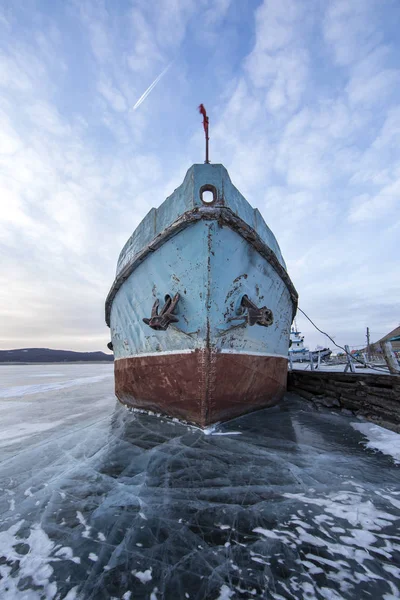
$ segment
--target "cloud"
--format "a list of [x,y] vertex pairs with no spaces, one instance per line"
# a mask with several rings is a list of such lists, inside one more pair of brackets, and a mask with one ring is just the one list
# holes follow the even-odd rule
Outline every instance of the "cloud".
[[298,105],[305,88],[308,74],[308,51],[302,45],[298,35],[304,15],[304,7],[292,0],[284,0],[281,4],[273,0],[269,0],[261,5],[256,14],[256,42],[254,48],[246,60],[246,69],[250,79],[255,88],[265,89],[265,103],[267,110],[273,113],[280,110],[294,110]]
[[98,90],[115,111],[119,112],[123,112],[127,110],[127,104],[126,100],[120,91],[114,87],[110,81],[104,79],[98,83]]
[[[308,2],[282,4],[266,0],[255,14],[256,39],[252,50],[243,61],[243,71],[235,83],[235,91],[218,126],[218,143],[229,156],[228,166],[233,165],[232,177],[259,208],[277,236],[294,282],[300,293],[300,306],[342,338],[342,343],[362,341],[365,323],[380,330],[396,325],[398,318],[398,305],[394,299],[400,292],[398,284],[391,288],[392,274],[400,275],[394,240],[398,234],[399,194],[398,184],[400,161],[398,138],[398,70],[393,66],[394,48],[382,30],[384,9],[378,2],[331,2],[320,16],[316,7],[314,20],[310,18]],[[311,344],[327,343],[303,318],[298,317]],[[317,47],[318,36],[325,40],[326,45]],[[390,324],[388,317],[391,310],[394,323]],[[386,299],[388,285],[392,291]],[[386,262],[382,271],[382,255]],[[254,154],[247,148],[257,148]],[[322,70],[320,56],[325,62]]]
[[[83,116],[60,112],[52,96],[51,67],[48,62],[48,52],[42,52],[36,36],[15,47],[11,45],[12,64],[20,65],[21,86],[11,79],[10,56],[3,61],[1,126],[0,147],[0,190],[2,205],[0,220],[0,249],[7,262],[1,274],[3,327],[1,343],[4,348],[14,345],[51,345],[93,349],[102,341],[100,347],[104,348],[109,334],[104,324],[104,300],[114,275],[115,266],[120,247],[135,225],[151,206],[145,203],[136,206],[135,198],[152,189],[159,177],[158,160],[149,153],[132,153],[123,147],[114,156],[112,150],[92,144],[88,135],[88,125]],[[111,108],[120,113],[125,109],[122,96],[104,75],[97,86]],[[31,60],[28,55],[34,56],[40,79],[30,72]]]
[[349,2],[345,0],[334,0],[326,4],[327,8],[323,22],[323,34],[335,61],[339,66],[346,67],[358,62],[380,44],[382,40],[382,34],[377,25],[379,14],[379,3],[374,0],[353,0]]
[[353,198],[349,216],[350,222],[370,221],[377,222],[387,219],[391,215],[396,216],[400,208],[400,178],[389,185],[384,187],[374,196],[370,196],[366,194]]
[[[210,115],[211,159],[226,165],[235,184],[262,213],[276,235],[298,291],[302,308],[342,343],[364,343],[364,326],[383,333],[397,324],[400,277],[398,256],[400,171],[400,106],[397,98],[399,41],[393,38],[390,25],[400,8],[377,0],[320,3],[315,0],[266,0],[258,5],[233,3],[228,0],[158,0],[154,3],[138,0],[115,5],[98,0],[69,1],[43,11],[39,5],[32,9],[32,23],[24,26],[19,7],[0,17],[0,251],[3,265],[0,277],[1,346],[55,346],[86,350],[104,349],[110,335],[104,323],[104,300],[113,279],[119,250],[151,206],[158,206],[181,182],[190,163],[203,161],[204,136],[196,108],[203,101]],[[173,66],[139,110],[129,109],[172,60]],[[308,345],[325,344],[325,340],[299,317]]]
[[133,8],[130,15],[131,32],[133,41],[132,47],[129,51],[128,60],[129,67],[134,71],[147,73],[154,65],[163,61],[163,55],[161,50],[158,45],[155,33],[149,22],[139,8]]

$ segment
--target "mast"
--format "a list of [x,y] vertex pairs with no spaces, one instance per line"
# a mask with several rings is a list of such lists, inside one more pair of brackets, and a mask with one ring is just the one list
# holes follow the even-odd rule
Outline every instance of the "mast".
[[209,156],[209,119],[207,115],[206,110],[203,104],[200,104],[199,108],[199,112],[203,115],[203,126],[205,134],[205,144],[206,142],[205,151],[205,164],[209,164],[210,163]]

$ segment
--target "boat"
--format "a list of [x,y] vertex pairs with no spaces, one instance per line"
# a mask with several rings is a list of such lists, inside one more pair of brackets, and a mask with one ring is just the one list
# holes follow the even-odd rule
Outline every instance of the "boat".
[[331,357],[332,351],[328,348],[324,348],[318,349],[317,347],[317,349],[311,352],[312,357],[313,361],[318,361],[319,358],[322,361],[326,361]]
[[290,358],[293,362],[297,362],[308,361],[310,353],[308,348],[304,347],[304,336],[301,336],[301,332],[297,330],[297,326],[292,327],[290,334],[290,345],[288,353]]
[[206,163],[191,165],[182,183],[158,208],[152,208],[130,237],[119,256],[116,277],[106,300],[106,320],[111,332],[110,348],[114,351],[115,393],[121,402],[131,408],[152,411],[204,427],[277,403],[286,389],[289,337],[291,324],[296,312],[298,295],[289,276],[277,241],[258,210],[253,208],[233,184],[223,164],[211,164],[206,154]]
[[304,345],[304,336],[301,336],[301,332],[297,330],[297,325],[295,324],[290,333],[290,345],[288,353],[292,362],[301,362],[313,360],[313,361],[326,360],[331,357],[332,351],[328,348],[318,348],[312,352],[306,347]]

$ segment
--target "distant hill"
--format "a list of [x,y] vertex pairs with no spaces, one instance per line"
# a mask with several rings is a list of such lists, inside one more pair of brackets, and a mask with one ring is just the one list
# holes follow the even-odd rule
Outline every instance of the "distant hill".
[[113,354],[107,354],[101,351],[95,352],[78,352],[61,350],[57,350],[45,348],[28,348],[26,349],[17,349],[0,351],[0,363],[6,363],[10,362],[17,363],[40,363],[73,362],[83,361],[86,362],[113,361],[114,357]]
[[[379,347],[380,342],[388,340],[392,339],[391,338],[400,336],[400,325],[379,340],[373,345]],[[394,341],[392,342],[391,342],[393,350],[398,352],[399,350],[400,352],[400,341]]]
[[[388,341],[392,339],[390,338],[399,338],[400,334],[400,325],[375,342],[370,345],[371,352],[380,354],[382,352],[381,350],[380,343],[384,341]],[[400,352],[400,340],[396,339],[396,341],[391,341],[392,349],[396,352]],[[366,352],[368,349],[364,348],[359,351],[362,352]]]
[[[377,350],[379,353],[380,349],[379,343],[387,341],[391,338],[400,336],[400,325],[385,335],[379,340],[373,344],[372,345],[372,350]],[[398,341],[392,342],[392,347],[395,352],[400,352],[400,341],[396,340]]]

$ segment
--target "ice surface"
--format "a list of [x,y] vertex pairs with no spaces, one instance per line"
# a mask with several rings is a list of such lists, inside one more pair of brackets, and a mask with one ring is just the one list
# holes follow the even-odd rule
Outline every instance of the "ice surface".
[[[67,388],[75,387],[79,385],[83,385],[86,386],[90,384],[99,382],[112,376],[113,375],[109,373],[104,374],[92,377],[84,377],[67,381],[51,383],[34,384],[21,386],[13,386],[9,388],[0,388],[0,398],[7,398],[38,394],[50,391],[55,391]],[[45,377],[49,377],[49,374],[46,374]]]
[[[400,499],[399,468],[390,456],[365,446],[372,434],[352,417],[312,407],[290,393],[281,406],[261,411],[209,429],[208,433],[165,418],[129,412],[114,401],[111,365],[24,366],[0,367],[1,386],[6,389],[27,386],[35,375],[35,393],[3,397],[0,401],[0,506],[2,521],[0,528],[0,598],[32,600],[185,599],[321,599],[398,598],[400,567]],[[55,371],[51,383],[71,384],[37,391]]]
[[365,445],[369,448],[378,450],[392,457],[396,464],[400,464],[400,436],[396,433],[374,424],[365,422],[366,423],[353,423],[352,427],[363,434],[368,440]]

